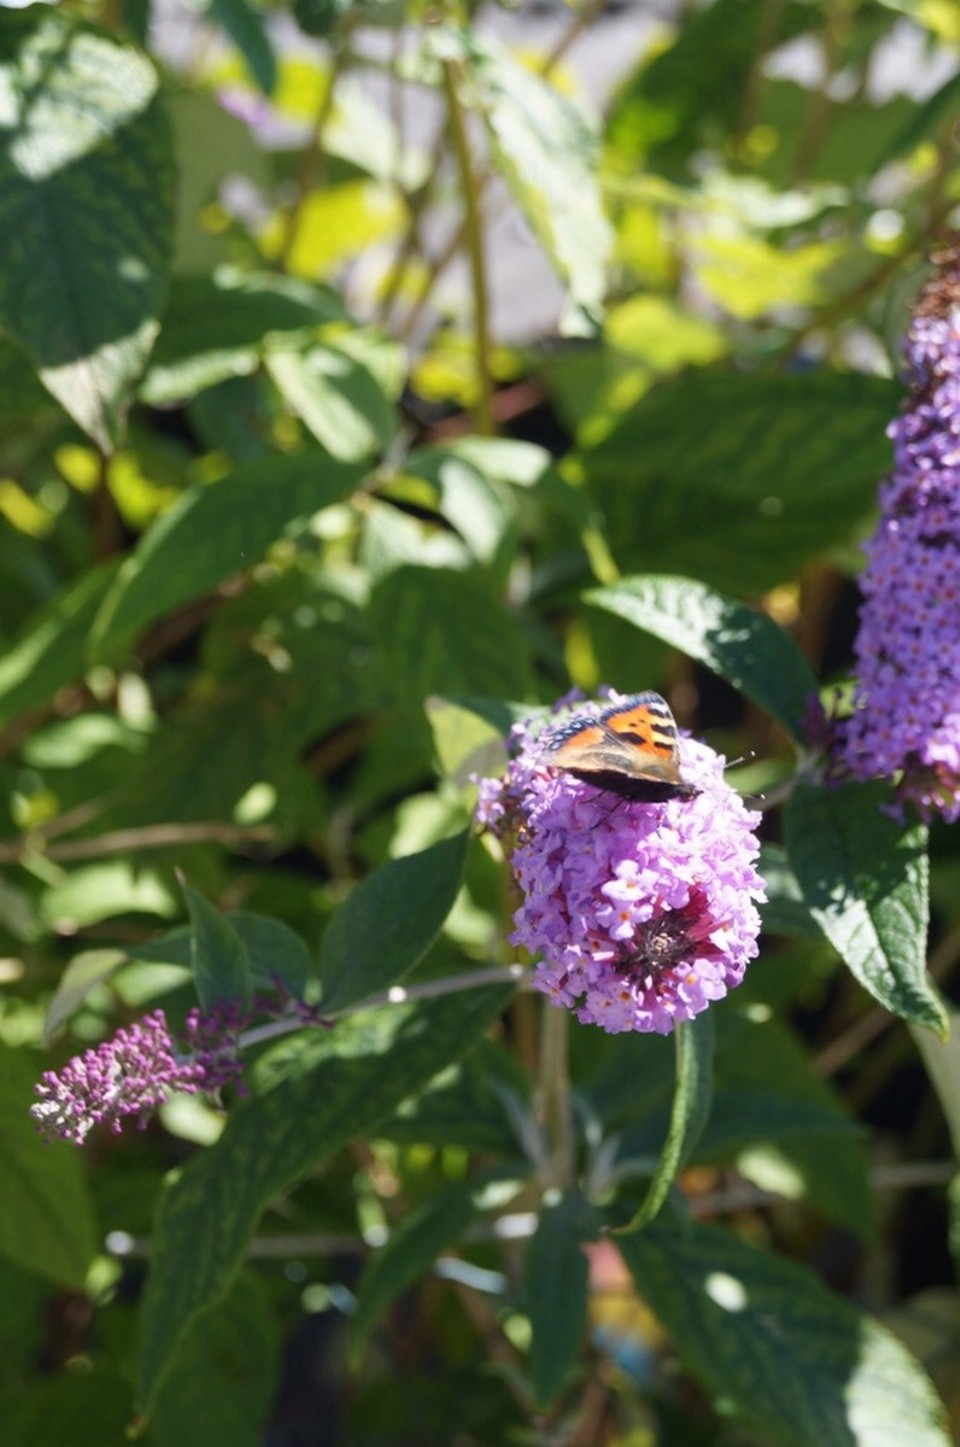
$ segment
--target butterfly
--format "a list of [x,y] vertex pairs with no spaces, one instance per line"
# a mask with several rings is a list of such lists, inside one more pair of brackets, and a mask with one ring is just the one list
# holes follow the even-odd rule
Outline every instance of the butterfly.
[[668,704],[657,692],[646,691],[609,705],[596,714],[580,714],[553,731],[545,743],[544,762],[573,774],[577,778],[630,801],[661,802],[672,799],[690,800],[702,791],[684,781],[680,773],[678,729]]

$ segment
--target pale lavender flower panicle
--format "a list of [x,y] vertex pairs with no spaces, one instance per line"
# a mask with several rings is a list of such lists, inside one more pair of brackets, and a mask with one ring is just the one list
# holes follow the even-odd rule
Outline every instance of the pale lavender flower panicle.
[[889,430],[894,442],[894,470],[880,490],[881,520],[866,549],[867,565],[859,583],[864,598],[855,648],[859,675],[853,715],[839,726],[842,761],[855,777],[897,776],[901,799],[912,802],[926,820],[938,815],[951,822],[960,818],[960,246],[939,257],[939,270],[922,293],[908,334],[906,352],[911,394],[905,409]]
[[512,730],[513,757],[504,780],[482,780],[478,816],[511,850],[511,865],[524,899],[515,913],[513,941],[538,958],[533,982],[558,1005],[572,1008],[580,1020],[616,1033],[632,1030],[667,1034],[741,982],[747,962],[756,955],[760,923],[756,902],[764,897],[764,885],[754,866],[759,847],[754,832],[759,819],[723,779],[724,759],[702,743],[680,739],[683,777],[703,791],[693,799],[651,803],[624,800],[544,764],[542,744],[526,724]]

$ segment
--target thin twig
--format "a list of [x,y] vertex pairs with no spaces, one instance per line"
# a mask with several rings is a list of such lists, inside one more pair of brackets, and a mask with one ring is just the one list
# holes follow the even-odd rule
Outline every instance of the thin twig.
[[[461,250],[467,237],[468,223],[465,219],[455,228],[438,254],[429,264],[417,297],[410,311],[397,330],[397,340],[406,343],[415,332],[439,279]],[[607,0],[590,0],[576,15],[553,49],[544,58],[538,69],[541,77],[547,79],[586,27],[606,10]],[[481,199],[491,178],[489,174],[478,174],[476,179],[477,195]],[[434,166],[434,175],[440,169]]]
[[272,842],[276,837],[275,829],[268,825],[234,825],[212,822],[208,823],[167,823],[114,830],[92,838],[65,841],[47,847],[45,830],[36,830],[16,840],[0,844],[0,863],[16,862],[28,856],[40,854],[53,861],[61,861],[96,858],[124,851],[141,851],[189,844],[210,842],[228,844],[255,842]]

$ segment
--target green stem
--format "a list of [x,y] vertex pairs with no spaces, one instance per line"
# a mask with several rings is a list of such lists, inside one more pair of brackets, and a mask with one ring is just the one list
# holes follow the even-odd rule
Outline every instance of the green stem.
[[479,394],[474,414],[474,424],[477,432],[483,435],[493,435],[494,429],[492,408],[493,384],[491,363],[492,345],[489,327],[489,300],[483,238],[479,182],[473,167],[466,132],[465,119],[458,88],[461,71],[459,64],[452,58],[443,61],[444,87],[447,101],[451,135],[458,167],[464,202],[466,234],[474,309],[474,339],[476,368]]
[[[462,247],[468,224],[464,222],[453,232],[438,255],[429,263],[412,308],[397,332],[398,341],[407,342],[414,333],[439,279]],[[591,0],[575,15],[570,25],[539,67],[539,73],[544,80],[548,79],[584,29],[606,9],[607,0]],[[489,177],[485,175],[478,175],[476,179],[477,193],[481,198]],[[403,260],[404,268],[419,245],[419,237],[413,237],[409,253]],[[437,156],[431,167],[431,179],[440,170]],[[444,138],[442,132],[440,138],[441,146]]]
[[328,84],[319,104],[312,132],[301,156],[296,182],[296,193],[286,217],[284,232],[276,263],[283,272],[288,269],[298,233],[304,206],[310,195],[324,183],[326,164],[324,138],[333,110],[335,86],[346,55],[345,38],[333,53]]
[[538,1090],[539,1115],[550,1146],[550,1178],[542,1184],[546,1187],[567,1188],[574,1178],[573,1129],[568,1061],[569,1011],[544,1000],[542,1004],[542,1027]]

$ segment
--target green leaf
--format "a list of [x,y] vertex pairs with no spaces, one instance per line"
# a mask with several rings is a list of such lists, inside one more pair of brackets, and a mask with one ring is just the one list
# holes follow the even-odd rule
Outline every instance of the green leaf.
[[759,0],[718,0],[714,3],[685,15],[675,30],[674,43],[666,48],[657,46],[652,57],[647,53],[634,76],[622,87],[611,108],[608,139],[621,170],[637,171],[650,153],[676,164],[691,150],[708,141],[715,143],[737,121],[752,71],[762,63],[765,50],[774,48],[815,23],[808,5],[787,0],[772,12]]
[[360,882],[332,917],[323,939],[320,970],[323,987],[323,1013],[335,1012],[399,981],[423,956],[437,937],[460,888],[470,834],[466,831],[418,853],[386,862]]
[[932,139],[943,120],[956,115],[960,100],[960,73],[954,73],[921,104],[913,106],[906,124],[896,131],[884,147],[877,169],[889,163],[906,152],[912,151],[928,138]]
[[489,478],[456,450],[438,447],[421,449],[411,453],[404,462],[403,477],[384,491],[386,496],[404,498],[404,478],[413,478],[409,501],[417,503],[422,486],[421,479],[428,484],[425,500],[458,532],[478,562],[493,564],[516,523],[516,511],[509,490],[496,479]]
[[355,1137],[366,1135],[408,1096],[421,1088],[442,1068],[471,1048],[501,1011],[511,992],[501,988],[488,988],[412,1005],[365,1013],[324,1032],[303,1032],[261,1062],[260,1079],[273,1088],[259,1098],[239,1104],[219,1141],[195,1160],[166,1188],[160,1204],[153,1241],[152,1267],[144,1302],[139,1394],[145,1411],[153,1405],[186,1330],[228,1291],[263,1208],[320,1161]]
[[637,625],[701,662],[778,720],[795,738],[802,741],[804,712],[818,689],[817,680],[796,643],[770,618],[692,579],[652,575],[625,579],[605,588],[590,590],[586,600]]
[[248,1004],[252,994],[252,982],[249,958],[245,943],[236,929],[207,899],[179,877],[191,923],[190,964],[196,990],[202,1009],[209,1010],[219,1002],[237,1000]]
[[788,854],[812,916],[858,980],[882,1005],[912,1023],[925,1026],[943,1035],[947,1024],[943,1006],[925,974],[928,915],[927,831],[920,825],[905,826],[890,815],[893,794],[884,784],[853,784],[827,789],[800,782],[789,801],[786,818]]
[[522,698],[529,693],[528,644],[514,615],[500,601],[494,588],[480,574],[441,568],[401,566],[377,583],[371,606],[371,620],[383,651],[385,670],[402,706],[418,714],[429,695],[479,695],[494,698]]
[[742,1013],[726,1010],[718,1016],[719,1031],[713,1109],[696,1151],[697,1161],[726,1161],[747,1179],[838,1224],[869,1245],[876,1238],[877,1195],[870,1180],[870,1160],[865,1133],[850,1114],[841,1096],[815,1072],[808,1052],[791,1032],[761,1007],[747,1005]]
[[471,31],[464,39],[469,79],[474,87],[498,169],[567,288],[571,311],[566,330],[581,331],[597,322],[606,290],[606,268],[612,245],[612,231],[604,215],[598,182],[598,136],[592,123],[573,101],[511,57],[494,39]]
[[790,1261],[751,1246],[717,1227],[661,1219],[649,1228],[618,1243],[640,1293],[674,1341],[686,1365],[717,1400],[719,1409],[735,1412],[778,1438],[800,1447],[945,1447],[949,1442],[943,1407],[919,1364],[890,1332],[827,1290],[813,1274]]
[[173,280],[169,301],[162,318],[162,328],[139,395],[151,405],[161,406],[189,399],[209,387],[230,378],[249,375],[258,368],[266,342],[299,333],[308,336],[324,324],[348,320],[344,307],[332,291],[296,279],[220,268],[213,276],[181,276]]
[[0,316],[6,329],[26,350],[46,387],[103,451],[113,450],[121,435],[125,413],[157,331],[171,246],[173,218],[173,163],[170,133],[158,99],[158,73],[137,47],[79,22],[61,8],[33,5],[26,10],[0,13],[0,81],[5,97],[4,144],[0,145]]
[[94,662],[115,663],[123,658],[136,635],[160,616],[212,589],[237,572],[252,567],[289,526],[349,496],[363,476],[364,468],[334,461],[320,451],[291,456],[273,456],[240,466],[222,482],[190,489],[154,524],[124,563],[97,616],[90,639]]
[[49,1044],[62,1024],[79,1008],[93,989],[113,974],[126,957],[122,950],[106,948],[83,951],[73,959],[63,973],[47,1008],[44,1021],[44,1043]]
[[[254,987],[267,990],[278,979],[295,998],[302,999],[314,972],[312,955],[302,937],[282,921],[269,916],[243,911],[230,911],[223,916],[246,950]],[[127,957],[138,961],[180,965],[191,969],[193,933],[189,928],[180,927],[155,940],[128,948]]]
[[265,95],[270,96],[276,84],[277,64],[262,10],[247,0],[209,0],[209,14],[221,24],[243,58],[252,77]]
[[526,1307],[531,1327],[531,1367],[536,1405],[545,1408],[560,1392],[582,1346],[587,1318],[588,1262],[581,1243],[598,1235],[598,1222],[591,1206],[577,1191],[548,1194],[527,1253],[525,1276]]
[[491,1041],[482,1041],[476,1049],[433,1081],[428,1089],[402,1106],[378,1131],[383,1137],[401,1144],[461,1145],[470,1150],[519,1161],[522,1154],[515,1127],[505,1103],[511,1098],[525,1107],[529,1083],[510,1052]]
[[818,552],[846,541],[852,527],[874,505],[877,480],[890,468],[891,452],[885,429],[901,395],[897,385],[880,378],[824,371],[786,375],[763,375],[702,370],[648,392],[595,447],[579,455],[584,478],[605,511],[608,536],[621,572],[644,572],[653,561],[666,572],[690,575],[737,595],[761,593],[786,579]]
[[358,461],[384,451],[390,446],[397,430],[397,417],[386,395],[371,371],[341,348],[319,342],[303,352],[287,348],[271,348],[266,355],[267,370],[286,403],[303,422],[317,441],[334,457],[346,462]]
[[105,595],[116,577],[119,563],[111,561],[92,570],[70,585],[31,622],[16,643],[9,648],[0,662],[0,727],[4,727],[19,715],[47,703],[61,688],[82,678],[87,666],[86,651],[87,637]]
[[66,1143],[43,1141],[28,1111],[36,1099],[33,1089],[40,1071],[38,1055],[0,1045],[0,1157],[4,1161],[0,1190],[0,1254],[15,1265],[60,1286],[81,1289],[96,1250],[95,1223],[81,1157]]
[[676,1081],[668,1135],[653,1179],[639,1209],[623,1231],[634,1232],[647,1225],[658,1215],[679,1172],[689,1160],[700,1138],[711,1111],[714,1040],[713,1021],[708,1010],[692,1020],[680,1023],[674,1033],[676,1052]]
[[158,1399],[151,1419],[150,1436],[161,1447],[179,1447],[188,1442],[202,1442],[205,1447],[262,1447],[264,1422],[268,1419],[277,1385],[281,1339],[278,1318],[266,1281],[249,1270],[240,1276],[221,1303],[204,1318],[201,1326],[188,1334],[185,1346]]
[[461,788],[467,788],[473,775],[496,776],[505,770],[508,760],[502,729],[463,702],[432,696],[425,701],[425,708],[433,736],[435,750],[441,771]]
[[822,935],[805,902],[799,882],[790,866],[786,851],[782,846],[764,842],[761,846],[758,870],[765,883],[767,899],[759,904],[764,932],[802,938],[821,939]]
[[117,858],[79,867],[57,878],[41,897],[40,916],[44,923],[58,932],[74,934],[78,929],[123,913],[145,913],[166,918],[179,914],[179,904],[167,880],[154,870],[132,862],[131,858]]
[[501,1168],[494,1168],[470,1179],[438,1191],[398,1223],[384,1245],[372,1257],[359,1284],[356,1308],[350,1321],[349,1334],[352,1357],[357,1361],[364,1345],[386,1307],[430,1270],[441,1252],[459,1242],[470,1225],[485,1207],[485,1195],[492,1185],[516,1182],[516,1175]]

